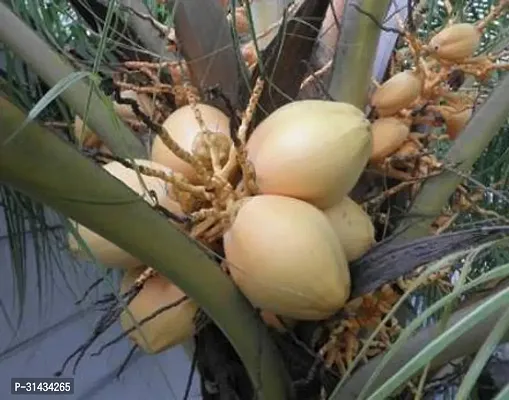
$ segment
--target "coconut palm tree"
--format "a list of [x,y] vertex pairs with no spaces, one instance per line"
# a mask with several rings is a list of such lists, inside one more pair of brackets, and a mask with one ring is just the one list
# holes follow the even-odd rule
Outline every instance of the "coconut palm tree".
[[[25,229],[33,233],[41,298],[45,296],[42,282],[71,233],[86,254],[94,256],[68,219],[73,220],[106,238],[173,282],[201,307],[195,340],[198,367],[205,380],[222,380],[221,396],[243,398],[253,397],[255,389],[262,399],[321,398],[387,398],[391,395],[424,397],[445,387],[463,399],[475,391],[495,348],[507,336],[506,307],[508,300],[506,256],[501,248],[505,231],[506,116],[509,110],[508,81],[502,66],[481,83],[456,71],[449,84],[478,94],[474,114],[454,140],[432,140],[428,147],[441,172],[406,180],[366,169],[351,196],[367,204],[381,243],[350,265],[353,297],[367,295],[426,264],[425,274],[411,280],[405,292],[397,294],[369,338],[348,342],[357,349],[345,365],[341,356],[327,363],[319,352],[348,318],[340,312],[325,322],[299,324],[283,333],[266,326],[253,306],[218,265],[222,254],[214,254],[167,220],[175,217],[148,203],[98,165],[100,158],[122,162],[149,158],[148,146],[154,137],[163,135],[155,114],[140,122],[149,135],[136,134],[136,126],[116,117],[111,100],[119,101],[119,81],[129,75],[131,85],[150,88],[165,112],[182,104],[177,87],[187,93],[196,89],[204,101],[221,109],[240,125],[236,112],[246,110],[257,81],[265,82],[249,128],[254,127],[280,107],[298,99],[318,98],[349,103],[363,110],[371,101],[373,76],[381,83],[412,63],[408,37],[426,41],[445,25],[450,15],[469,23],[483,20],[493,7],[505,1],[305,1],[250,2],[244,14],[224,12],[226,2],[235,11],[235,2],[197,1],[60,0],[51,2],[7,1],[0,2],[1,80],[0,183],[19,311],[23,309],[27,276]],[[507,43],[507,17],[501,12],[484,29],[478,52],[502,53]],[[402,328],[384,351],[371,354],[369,343],[395,314]],[[112,154],[86,148],[79,131],[75,136],[76,114]],[[443,289],[443,279],[422,286],[428,274],[452,265],[447,271],[449,289]],[[118,315],[126,299],[118,297],[107,316]],[[187,67],[192,88],[178,82]],[[239,20],[244,15],[247,28],[242,36]],[[399,12],[405,31],[391,14]],[[203,398],[218,398],[202,389]],[[104,280],[114,285],[110,274],[104,273]],[[22,311],[10,321],[22,321]],[[424,114],[426,106],[411,112]],[[249,40],[264,31],[270,34]],[[430,225],[436,234],[430,238]]]

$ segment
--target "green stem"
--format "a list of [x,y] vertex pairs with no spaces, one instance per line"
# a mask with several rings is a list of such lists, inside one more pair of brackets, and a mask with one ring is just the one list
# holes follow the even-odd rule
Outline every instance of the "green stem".
[[[249,303],[232,282],[195,242],[155,211],[134,192],[47,130],[32,122],[7,145],[0,146],[0,181],[55,209],[114,243],[166,276],[198,303],[224,333],[240,356],[259,395],[255,398],[271,400],[285,400],[292,397],[288,377],[279,356],[279,351],[271,341],[268,330]],[[4,98],[0,96],[0,144],[25,120],[26,115]]]
[[394,233],[394,244],[428,235],[430,226],[436,217],[441,213],[442,209],[459,184],[469,173],[474,164],[505,123],[509,114],[509,76],[506,76],[494,90],[488,99],[474,114],[462,133],[456,140],[446,155],[443,161],[449,168],[439,175],[426,181],[419,192],[411,208]]
[[334,60],[329,88],[329,94],[336,101],[350,103],[362,109],[365,107],[369,88],[378,44],[380,36],[380,29],[369,17],[359,12],[353,5],[356,5],[378,21],[382,21],[386,14],[391,0],[350,0],[346,6],[342,20],[340,38]]
[[[55,85],[61,80],[76,70],[69,64],[7,7],[6,3],[0,2],[0,39],[7,47],[28,64],[33,71],[41,77],[50,87]],[[87,124],[106,144],[109,149],[115,154],[122,157],[137,158],[146,158],[146,150],[143,145],[133,134],[128,127],[121,122],[113,119],[110,111],[105,107],[101,98],[97,93],[92,93],[90,107],[87,117]],[[67,104],[83,117],[87,101],[86,93],[90,92],[90,86],[80,80],[64,91],[61,96]]]

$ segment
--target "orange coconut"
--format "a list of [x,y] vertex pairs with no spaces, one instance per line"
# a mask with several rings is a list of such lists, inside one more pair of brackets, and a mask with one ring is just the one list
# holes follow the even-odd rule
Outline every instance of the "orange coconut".
[[354,187],[372,152],[372,143],[371,124],[359,109],[350,104],[320,100],[304,100],[293,102],[281,107],[271,114],[257,126],[247,144],[248,157],[255,169],[258,186],[262,193],[282,195],[302,199],[321,208],[334,204]]
[[[190,105],[186,105],[172,112],[162,125],[174,141],[185,151],[197,155],[201,155],[202,161],[207,162],[208,151],[203,142],[203,135],[200,126]],[[217,144],[220,151],[219,157],[222,162],[226,162],[229,152],[231,142],[229,134],[229,118],[220,110],[214,107],[204,104],[198,104],[198,109],[200,112],[206,127],[212,134],[212,140]],[[183,175],[192,182],[197,182],[197,177],[196,172],[192,165],[184,161],[172,152],[163,142],[159,136],[154,139],[152,150],[152,160],[163,165]]]
[[374,92],[371,98],[371,104],[377,111],[380,116],[387,116],[392,115],[405,108],[409,107],[420,96],[422,88],[422,80],[417,72],[409,70],[397,73],[385,82],[378,88]]
[[376,162],[383,161],[388,156],[389,156],[399,148],[409,136],[410,130],[409,126],[399,119],[394,117],[387,117],[375,120],[372,125],[373,143],[373,150],[370,159]]
[[472,57],[480,42],[481,38],[481,32],[475,25],[467,23],[457,23],[447,27],[435,35],[429,42],[427,48],[439,57],[446,60],[453,61],[460,61],[466,58]]
[[243,200],[231,227],[224,235],[224,247],[231,277],[254,306],[271,313],[299,320],[318,320],[327,318],[343,306],[349,297],[350,289],[350,279],[348,266],[344,251],[337,238],[334,230],[323,212],[310,204],[294,198],[274,195],[260,195]]
[[343,248],[348,261],[352,261],[360,257],[370,249],[375,243],[375,229],[369,215],[354,201],[350,197],[346,196],[340,202],[324,211],[330,222]]
[[[148,279],[141,290],[134,298],[120,316],[120,321],[123,331],[128,332],[128,337],[146,353],[155,354],[182,343],[192,337],[195,331],[195,326],[193,320],[198,308],[197,304],[188,298],[174,307],[169,306],[180,301],[186,294],[163,275],[159,274]],[[126,271],[122,280],[120,292],[124,293],[129,290],[143,269],[138,268]],[[169,308],[146,322],[141,322],[165,306]]]
[[446,128],[446,134],[453,140],[457,138],[464,128],[468,123],[472,115],[473,110],[472,107],[465,107],[459,110],[453,107],[444,105],[436,107],[442,116],[445,122]]

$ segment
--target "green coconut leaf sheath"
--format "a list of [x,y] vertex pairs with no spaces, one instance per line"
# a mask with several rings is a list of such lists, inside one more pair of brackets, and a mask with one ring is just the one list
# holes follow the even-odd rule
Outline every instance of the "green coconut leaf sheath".
[[350,2],[346,5],[342,21],[340,37],[333,62],[331,78],[328,90],[330,96],[336,101],[351,103],[361,109],[365,107],[368,97],[368,90],[370,85],[377,48],[380,36],[380,28],[366,14],[370,15],[378,21],[382,21],[386,14],[390,4],[390,0],[365,0]]
[[[32,70],[36,73],[51,87],[55,85],[68,76],[77,71],[68,63],[9,9],[6,4],[0,1],[0,41],[28,64]],[[99,94],[92,92],[89,110],[87,116],[87,124],[106,144],[113,153],[121,157],[146,158],[146,149],[125,124],[114,117],[114,113],[105,106],[103,100]],[[75,82],[61,93],[63,100],[81,116],[84,114],[87,102],[87,95],[90,90],[90,86],[81,80]]]

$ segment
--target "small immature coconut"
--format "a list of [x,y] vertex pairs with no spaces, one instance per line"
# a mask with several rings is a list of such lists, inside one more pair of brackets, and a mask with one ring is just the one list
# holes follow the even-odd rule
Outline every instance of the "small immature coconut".
[[252,163],[256,172],[257,184],[262,193],[282,195],[301,199],[321,208],[330,206],[350,191],[354,186],[367,163],[372,150],[372,142],[371,125],[362,112],[351,104],[320,100],[303,100],[289,103],[281,107],[271,114],[255,128],[246,146],[249,159]]
[[[130,268],[138,266],[142,263],[127,252],[117,246],[84,226],[78,224],[75,228],[99,262],[108,267],[113,267]],[[182,216],[183,214],[179,204],[174,200],[172,188],[171,184],[152,176],[141,175],[148,191],[152,191],[156,194],[159,205],[176,214]],[[115,161],[102,166],[105,170],[118,179],[137,193],[141,195],[143,199],[151,204],[154,204],[154,200],[142,185],[135,170],[126,167]],[[69,233],[68,238],[70,250],[76,255],[87,258],[87,250],[82,248],[72,233]],[[136,164],[171,173],[169,169],[156,163],[146,160],[134,160]]]
[[473,110],[470,106],[459,110],[453,107],[449,106],[438,106],[437,109],[442,116],[445,122],[446,128],[446,133],[452,141],[457,138],[469,121],[472,115]]
[[[80,138],[85,147],[98,148],[102,145],[102,140],[89,127],[85,127],[84,136],[81,137],[83,126],[83,121],[77,114],[75,118],[74,131],[75,137]],[[154,108],[152,100],[148,95],[142,93],[138,93],[132,90],[125,90],[120,93],[122,98],[133,100],[137,101],[140,109],[143,113],[150,117],[152,115]],[[113,109],[120,118],[120,119],[126,123],[136,123],[139,121],[130,104],[120,104],[113,100]]]
[[[243,7],[237,7],[235,10],[235,27],[238,34],[243,35],[249,33],[249,22],[247,17],[245,8]],[[233,18],[230,16],[228,16],[229,21],[233,22]]]
[[401,158],[404,157],[410,157],[415,155],[419,153],[420,152],[422,147],[417,143],[413,140],[406,140],[397,150],[394,154],[396,156]]
[[452,61],[459,61],[472,56],[479,45],[481,38],[481,33],[475,25],[467,23],[457,23],[447,27],[433,37],[427,46],[428,50],[445,60]]
[[258,59],[256,51],[253,40],[242,45],[241,50],[242,57],[246,64],[249,69],[253,69],[257,64]]
[[422,146],[419,145],[416,141],[408,139],[391,155],[394,157],[394,167],[405,167],[407,162],[415,159],[414,157],[421,153]]
[[[141,290],[134,298],[127,307],[128,313],[125,309],[120,316],[120,323],[124,331],[134,328],[127,336],[145,352],[149,354],[155,354],[182,343],[193,336],[195,330],[193,319],[198,309],[197,304],[191,300],[186,300],[176,306],[162,312],[152,319],[142,324],[142,320],[148,317],[159,309],[178,301],[186,295],[175,285],[164,276],[158,274],[147,281]],[[125,293],[132,285],[143,270],[137,269],[127,271],[122,279],[120,292]],[[139,326],[137,330],[133,317]]]
[[392,115],[405,108],[409,107],[420,96],[422,88],[422,81],[418,73],[414,71],[407,70],[398,73],[393,76],[376,89],[371,98],[371,104],[377,111],[380,116],[385,116]]
[[283,316],[299,320],[318,320],[327,318],[343,306],[349,297],[350,289],[350,277],[346,257],[332,227],[323,212],[306,202],[288,197],[273,195],[258,195],[241,201],[239,210],[230,228],[224,235],[224,248],[231,276],[235,283],[255,307]]
[[375,243],[375,229],[369,216],[359,205],[347,196],[337,204],[332,207],[325,210],[324,211],[336,233],[340,243],[343,247],[347,260],[352,261],[360,257],[368,251]]
[[[205,133],[201,132],[200,126],[190,105],[186,105],[172,112],[162,125],[171,137],[182,149],[199,157],[206,165],[211,163],[207,148],[204,142],[204,137]],[[206,104],[198,104],[197,107],[200,112],[206,127],[212,133],[211,140],[216,143],[217,147],[220,149],[219,156],[221,163],[224,164],[228,158],[231,141],[229,134],[229,118],[220,110]],[[192,166],[175,155],[163,142],[158,135],[154,140],[152,150],[152,160],[168,167],[174,171],[182,174],[189,180],[194,183],[196,182],[196,172]]]
[[374,121],[372,125],[373,143],[373,150],[370,159],[371,161],[380,162],[397,150],[409,136],[410,130],[409,126],[399,119],[394,117],[388,117],[386,118],[381,118]]

